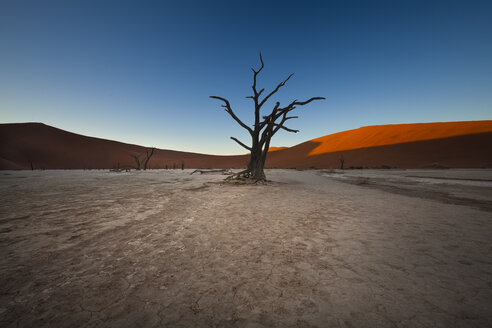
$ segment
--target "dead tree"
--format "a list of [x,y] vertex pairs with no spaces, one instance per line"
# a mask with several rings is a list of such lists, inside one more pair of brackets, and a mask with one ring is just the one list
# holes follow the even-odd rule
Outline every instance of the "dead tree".
[[132,156],[135,160],[137,167],[136,165],[136,170],[140,170],[141,165],[140,158],[141,155],[132,155]]
[[250,152],[250,159],[246,169],[227,178],[227,180],[241,180],[254,183],[265,181],[264,167],[270,144],[271,138],[281,129],[288,132],[298,133],[298,131],[285,126],[286,121],[297,118],[299,116],[288,116],[288,114],[298,106],[303,106],[315,100],[322,100],[326,98],[322,97],[313,97],[305,101],[294,100],[285,107],[281,107],[280,102],[277,102],[269,114],[265,116],[261,116],[261,110],[263,106],[280,88],[284,86],[293,75],[292,73],[283,81],[276,86],[276,88],[261,99],[259,98],[266,89],[257,90],[257,77],[264,67],[263,59],[260,52],[259,56],[261,65],[258,70],[251,68],[253,72],[253,83],[252,85],[253,95],[245,97],[252,99],[254,103],[254,124],[252,128],[239,119],[233,111],[229,101],[223,97],[213,96],[209,97],[220,100],[224,103],[222,106],[229,115],[243,128],[247,130],[251,137],[251,146],[248,146],[234,137],[230,138]]
[[340,160],[340,169],[342,169],[343,171],[344,167],[344,157],[342,153],[341,156],[339,160]]
[[146,150],[146,154],[145,155],[146,157],[144,163],[144,170],[147,170],[148,166],[148,164],[150,160],[154,153],[155,149],[153,146],[150,151],[148,150]]

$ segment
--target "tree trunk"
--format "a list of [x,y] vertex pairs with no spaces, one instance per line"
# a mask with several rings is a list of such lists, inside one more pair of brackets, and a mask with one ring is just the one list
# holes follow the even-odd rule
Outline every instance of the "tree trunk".
[[265,181],[266,179],[264,172],[264,162],[263,157],[261,152],[255,154],[251,153],[250,161],[248,165],[249,178],[252,180],[257,181]]

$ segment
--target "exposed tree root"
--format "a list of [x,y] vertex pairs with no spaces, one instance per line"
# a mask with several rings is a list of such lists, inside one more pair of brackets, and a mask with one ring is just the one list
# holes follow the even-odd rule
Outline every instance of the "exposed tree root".
[[268,183],[269,181],[265,179],[242,178],[241,178],[236,178],[238,179],[225,179],[223,182],[225,183],[239,185],[263,185]]
[[234,184],[265,184],[268,182],[264,177],[262,178],[257,178],[251,175],[251,171],[247,169],[231,175],[224,180],[224,182]]

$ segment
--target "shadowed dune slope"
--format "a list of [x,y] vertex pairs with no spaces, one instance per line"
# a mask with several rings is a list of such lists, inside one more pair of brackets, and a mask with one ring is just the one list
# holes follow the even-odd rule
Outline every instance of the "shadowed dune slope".
[[269,152],[271,152],[279,150],[287,149],[289,147],[275,147],[271,146],[273,147],[269,147]]
[[[340,166],[340,156],[345,158],[345,167],[377,167],[386,166],[404,168],[422,168],[438,164],[443,166],[463,168],[472,167],[492,167],[492,121],[433,123],[371,126],[325,136],[288,148],[279,147],[270,153],[267,159],[266,167],[288,168],[336,168]],[[39,123],[20,123],[16,124],[0,124],[0,169],[31,169],[31,164],[34,169],[104,169],[117,167],[124,168],[134,168],[136,164],[133,155],[138,155],[143,164],[145,151],[151,148],[75,134]],[[157,149],[149,164],[149,168],[181,168],[182,163],[187,168],[241,168],[247,165],[249,155],[227,156],[208,155],[168,150]]]
[[[32,164],[35,169],[89,169],[112,168],[118,167],[123,168],[135,168],[136,163],[132,155],[136,155],[140,157],[142,168],[145,157],[145,152],[151,148],[146,147],[79,135],[39,123],[21,123],[17,124],[0,124],[0,169],[30,169]],[[172,167],[180,168],[184,161],[185,168],[200,167],[241,167],[246,164],[247,156],[224,156],[208,155],[168,150],[156,149],[154,154],[149,163],[149,168],[159,168]],[[228,166],[221,166],[222,163]]]

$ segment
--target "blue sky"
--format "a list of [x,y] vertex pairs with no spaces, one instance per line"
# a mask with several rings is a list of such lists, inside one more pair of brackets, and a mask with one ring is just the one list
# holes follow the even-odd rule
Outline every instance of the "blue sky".
[[210,95],[228,97],[238,116],[247,122],[252,123],[252,101],[244,97],[251,94],[251,67],[259,67],[258,52],[262,52],[265,65],[257,83],[269,91],[292,72],[296,75],[265,106],[266,112],[277,100],[284,104],[292,100],[321,96],[328,99],[297,109],[298,118],[288,125],[301,131],[297,134],[279,132],[271,143],[276,146],[290,146],[324,135],[367,125],[492,119],[492,1],[165,1],[45,1],[1,0],[0,5],[0,122],[41,122],[77,133],[161,148],[217,154],[239,154],[245,151],[228,137],[235,136],[248,143],[247,136]]

